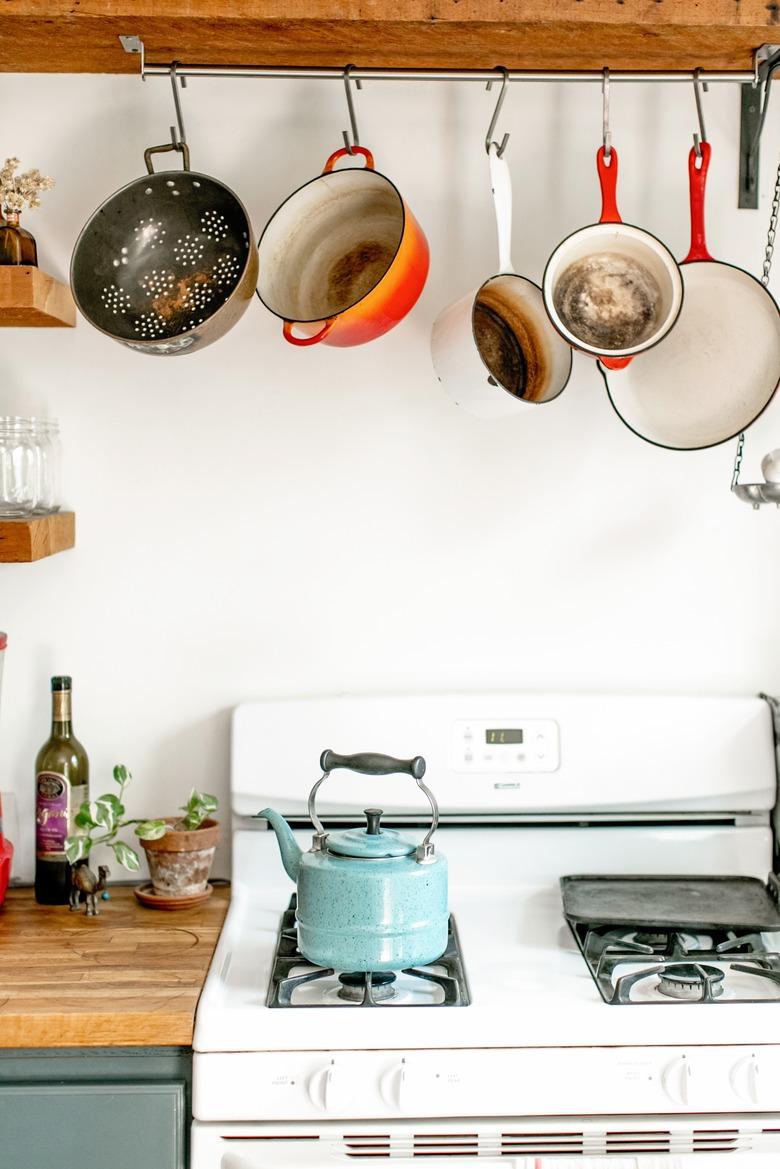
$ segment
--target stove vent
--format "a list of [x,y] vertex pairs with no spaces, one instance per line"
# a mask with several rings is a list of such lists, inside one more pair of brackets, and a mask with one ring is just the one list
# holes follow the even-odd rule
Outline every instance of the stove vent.
[[742,1128],[718,1126],[718,1121],[693,1127],[685,1123],[670,1122],[667,1126],[637,1125],[635,1117],[623,1128],[600,1129],[594,1124],[582,1130],[563,1125],[539,1123],[515,1127],[510,1130],[397,1132],[384,1134],[374,1132],[352,1133],[343,1137],[343,1153],[351,1159],[414,1158],[444,1158],[488,1156],[529,1157],[581,1156],[585,1157],[702,1154],[760,1151],[766,1139],[766,1131],[749,1125]]

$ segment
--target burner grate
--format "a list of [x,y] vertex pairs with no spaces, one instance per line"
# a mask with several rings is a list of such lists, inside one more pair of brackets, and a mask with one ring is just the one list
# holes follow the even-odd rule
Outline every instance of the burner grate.
[[[267,1001],[268,1007],[279,1008],[344,1007],[357,1005],[367,1007],[392,1006],[399,1002],[394,984],[396,976],[382,972],[362,973],[342,972],[338,974],[339,991],[334,999],[309,1003],[294,1002],[295,991],[307,984],[333,978],[338,973],[333,969],[313,966],[300,952],[297,945],[296,910],[297,898],[294,893],[289,905],[283,913],[273,961]],[[450,915],[447,946],[441,957],[428,968],[409,968],[399,972],[411,979],[437,986],[441,992],[441,1001],[405,1002],[404,1006],[466,1006],[471,1002],[454,919]],[[295,974],[291,972],[302,967],[303,972]]]
[[[640,1003],[708,1002],[780,1002],[780,968],[780,953],[768,950],[761,935],[754,930],[714,929],[699,933],[674,929],[645,930],[569,920],[569,925],[604,1001],[612,1005],[641,1005],[633,993],[637,989],[651,991]],[[737,974],[748,975],[752,988],[726,994]],[[620,968],[632,967],[621,975]]]

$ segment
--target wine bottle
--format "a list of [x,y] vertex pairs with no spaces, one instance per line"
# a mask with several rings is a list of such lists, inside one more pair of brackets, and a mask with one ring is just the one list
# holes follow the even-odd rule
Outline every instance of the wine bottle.
[[72,679],[66,676],[56,676],[51,679],[52,701],[52,724],[50,737],[38,752],[36,763],[36,844],[35,897],[39,903],[51,905],[68,904],[70,890],[70,869],[65,852],[66,837],[74,832],[74,819],[83,801],[88,799],[88,758],[83,746],[72,733]]

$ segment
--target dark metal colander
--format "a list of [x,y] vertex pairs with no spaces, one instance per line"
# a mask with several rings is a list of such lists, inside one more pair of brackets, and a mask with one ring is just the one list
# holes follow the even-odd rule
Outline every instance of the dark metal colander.
[[[148,175],[134,181],[108,198],[91,216],[76,242],[71,264],[71,286],[77,305],[88,321],[105,334],[138,351],[167,355],[189,352],[205,346],[226,333],[245,311],[256,286],[258,260],[252,228],[245,208],[233,192],[217,180],[189,169],[189,152],[185,142],[150,148],[144,153]],[[176,149],[183,154],[184,170],[153,173],[152,154]]]

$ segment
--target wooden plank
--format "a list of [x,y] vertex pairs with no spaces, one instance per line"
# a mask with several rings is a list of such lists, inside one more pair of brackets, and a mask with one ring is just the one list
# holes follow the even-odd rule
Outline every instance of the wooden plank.
[[339,66],[352,62],[361,67],[484,68],[499,64],[518,69],[678,69],[746,70],[752,67],[752,53],[760,44],[780,40],[780,0],[487,0],[311,0],[159,0],[88,0],[4,0],[0,34],[0,71],[135,73],[139,60],[124,53],[117,40],[120,34],[137,34],[143,39],[149,60],[215,64]]
[[172,914],[142,908],[128,887],[111,887],[111,901],[102,904],[98,918],[69,912],[68,907],[37,906],[31,890],[10,889],[0,913],[0,1048],[95,1046],[191,1046],[195,1009],[227,908],[230,893],[219,887],[204,905]]
[[0,270],[0,327],[73,327],[76,323],[76,308],[69,287],[36,267],[19,265],[1,265]]
[[56,513],[26,518],[0,518],[0,563],[25,563],[35,561],[74,547],[75,543],[75,513],[68,511],[61,511]]

